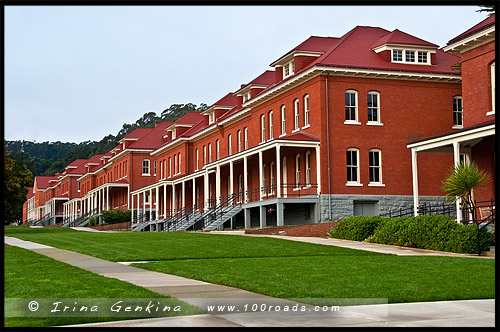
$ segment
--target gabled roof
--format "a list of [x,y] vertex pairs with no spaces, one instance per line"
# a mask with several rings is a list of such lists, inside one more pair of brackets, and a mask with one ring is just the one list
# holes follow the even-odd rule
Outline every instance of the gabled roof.
[[[207,108],[206,110],[209,110],[217,107],[214,106],[236,107],[235,106],[237,105],[238,101],[238,97],[233,94],[235,93],[230,92]],[[199,114],[203,114],[205,112],[203,112]]]
[[[378,43],[382,38],[388,34],[387,30],[381,28],[373,27],[357,26],[345,35],[333,46],[320,57],[307,66],[304,70],[312,66],[317,65],[331,66],[349,68],[358,68],[380,70],[403,71],[409,71],[427,73],[461,74],[458,70],[452,70],[451,66],[459,61],[460,57],[452,54],[448,54],[440,50],[436,50],[436,65],[430,65],[426,66],[422,65],[412,64],[393,63],[386,60],[372,50],[374,44]],[[403,34],[397,33],[395,38],[403,38]]]
[[190,111],[180,118],[173,123],[170,124],[195,124],[204,119],[204,116],[199,112],[194,111]]
[[36,188],[39,189],[45,189],[49,187],[50,186],[49,181],[54,180],[58,181],[58,177],[56,176],[36,176],[35,179]]
[[139,139],[128,146],[127,149],[155,149],[161,146],[164,142],[163,137],[165,133],[165,129],[169,126],[173,124],[173,122],[165,121],[158,124],[153,128],[145,135]]
[[482,21],[471,28],[450,40],[446,45],[450,45],[459,41],[475,34],[490,27],[495,25],[495,14],[492,14],[492,15]]
[[271,66],[283,59],[287,58],[289,56],[293,53],[298,51],[315,52],[325,52],[339,41],[339,38],[335,37],[326,37],[312,36],[307,39],[279,58],[271,63]]
[[28,187],[27,200],[33,197],[34,196],[33,187]]
[[271,70],[266,70],[266,71],[258,76],[247,84],[248,85],[254,84],[265,85],[269,85],[275,82],[275,71]]
[[438,45],[433,44],[421,39],[401,31],[397,29],[381,37],[373,44],[372,49],[382,45],[387,44],[408,45],[412,45],[425,47],[432,48],[438,48]]

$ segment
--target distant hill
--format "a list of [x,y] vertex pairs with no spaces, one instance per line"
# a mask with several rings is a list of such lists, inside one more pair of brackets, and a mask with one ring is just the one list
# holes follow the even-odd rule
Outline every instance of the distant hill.
[[50,176],[58,172],[62,172],[66,166],[76,159],[86,159],[95,154],[102,154],[107,152],[116,146],[119,140],[137,128],[153,128],[155,124],[164,121],[174,121],[181,117],[190,111],[202,111],[206,109],[207,105],[203,103],[198,106],[189,102],[188,104],[174,104],[163,111],[159,116],[154,112],[147,112],[133,124],[123,124],[122,128],[116,135],[110,134],[101,139],[99,142],[93,141],[87,141],[79,143],[59,142],[36,142],[21,140],[12,141],[4,140],[4,144],[5,154],[22,163],[33,173],[33,176],[46,175]]

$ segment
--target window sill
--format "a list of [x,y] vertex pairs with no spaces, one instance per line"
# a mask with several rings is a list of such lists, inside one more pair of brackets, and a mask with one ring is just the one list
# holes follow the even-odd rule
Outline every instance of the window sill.
[[304,187],[301,188],[304,190],[311,188],[311,185],[307,185]]
[[452,129],[463,129],[463,125],[454,125],[453,124]]
[[385,187],[385,184],[379,183],[369,183],[368,186],[373,187]]
[[295,133],[300,131],[300,128],[299,128],[292,130],[292,133]]
[[358,187],[362,187],[364,185],[360,183],[346,183],[346,186]]
[[143,172],[142,176],[151,176],[151,174],[144,174]]
[[286,133],[279,135],[279,138],[287,136],[286,135]]
[[377,122],[367,122],[366,125],[373,126],[383,126],[383,123]]
[[302,127],[302,129],[305,129],[310,128],[310,124],[307,125]]
[[486,115],[487,116],[495,115],[495,111],[493,110],[494,111],[487,112]]
[[294,188],[293,187],[292,191],[298,191],[302,189],[300,187],[296,188],[298,187]]
[[344,124],[349,125],[361,125],[361,123],[356,121],[350,121],[346,120],[344,123]]

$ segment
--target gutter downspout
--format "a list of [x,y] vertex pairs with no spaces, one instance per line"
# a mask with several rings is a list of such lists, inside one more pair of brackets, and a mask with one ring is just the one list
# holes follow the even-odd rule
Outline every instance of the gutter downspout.
[[331,199],[331,190],[330,169],[330,145],[329,140],[330,136],[329,131],[329,108],[328,87],[328,82],[329,72],[327,72],[325,85],[326,103],[326,109],[327,125],[326,123],[327,131],[327,162],[328,176],[327,174],[328,182],[328,195],[329,209],[328,207],[329,213],[329,217],[330,223],[332,220]]

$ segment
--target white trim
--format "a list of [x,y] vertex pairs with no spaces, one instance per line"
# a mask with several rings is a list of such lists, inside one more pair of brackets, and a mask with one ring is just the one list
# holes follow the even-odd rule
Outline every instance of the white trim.
[[443,49],[444,52],[453,51],[457,51],[462,53],[472,48],[478,47],[495,39],[495,24],[485,30],[480,31],[469,37],[461,39],[454,43],[446,46]]
[[378,122],[366,122],[366,125],[371,126],[382,126],[385,124]]
[[361,187],[364,185],[360,183],[351,182],[353,183],[350,182],[347,182],[345,185],[349,187]]
[[385,187],[385,184],[381,183],[369,183],[368,186],[371,187]]
[[493,124],[485,127],[477,128],[469,130],[465,132],[461,132],[448,135],[443,137],[439,137],[426,140],[415,143],[407,144],[407,147],[416,151],[420,151],[434,148],[452,144],[454,142],[458,142],[471,139],[478,138],[495,135],[495,124]]
[[310,125],[305,125],[307,126],[304,126],[300,129],[305,129],[310,128]]
[[344,124],[349,125],[360,125],[363,123],[356,121],[346,120],[345,119]]

